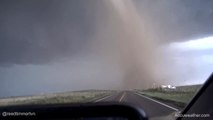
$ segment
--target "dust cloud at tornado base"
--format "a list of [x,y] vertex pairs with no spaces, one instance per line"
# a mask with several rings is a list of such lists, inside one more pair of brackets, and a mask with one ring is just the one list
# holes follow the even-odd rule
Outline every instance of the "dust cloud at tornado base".
[[168,81],[161,82],[163,77],[161,73],[164,67],[162,64],[166,58],[162,52],[160,52],[160,48],[158,48],[158,45],[153,36],[155,34],[148,30],[149,24],[152,24],[147,20],[142,18],[142,17],[138,12],[135,7],[132,1],[124,1],[118,0],[114,1],[112,0],[110,1],[104,1],[108,14],[103,18],[106,20],[101,20],[97,25],[96,39],[98,40],[94,42],[94,48],[99,51],[100,56],[104,57],[104,59],[110,63],[107,64],[117,64],[120,69],[121,75],[121,80],[115,80],[114,82],[121,81],[121,85],[117,88],[124,89],[133,89],[135,88],[144,89],[152,87],[153,83],[158,84],[162,84]]

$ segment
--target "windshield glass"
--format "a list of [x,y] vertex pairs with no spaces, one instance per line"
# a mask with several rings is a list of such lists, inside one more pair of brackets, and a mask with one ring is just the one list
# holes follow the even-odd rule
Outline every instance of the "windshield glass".
[[[20,0],[14,1],[10,0],[0,0],[0,106],[31,104],[90,102],[107,102],[112,101],[132,103],[144,108],[145,112],[148,111],[148,115],[153,116],[168,114],[174,111],[182,110],[209,76],[213,69],[213,1],[209,0],[203,2],[196,0],[179,1],[175,0],[102,0]],[[159,108],[159,112],[149,113],[151,107]]]

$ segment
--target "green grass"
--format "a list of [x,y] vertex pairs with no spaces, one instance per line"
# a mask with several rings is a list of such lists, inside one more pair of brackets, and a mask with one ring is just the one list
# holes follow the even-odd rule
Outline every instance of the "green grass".
[[149,97],[151,97],[155,99],[159,100],[166,103],[173,104],[173,105],[178,107],[180,108],[184,108],[190,101],[199,89],[202,86],[200,85],[195,85],[191,86],[181,86],[176,88],[178,89],[174,90],[162,89],[161,88],[151,89],[140,91],[140,90],[138,91],[139,93]]
[[71,92],[61,93],[51,94],[35,96],[17,97],[2,99],[0,99],[0,106],[9,106],[14,105],[33,104],[53,104],[60,103],[58,104],[69,103],[77,103],[88,102],[92,102],[96,100],[111,94],[114,92],[112,91],[97,91],[93,90],[91,91],[81,91]]

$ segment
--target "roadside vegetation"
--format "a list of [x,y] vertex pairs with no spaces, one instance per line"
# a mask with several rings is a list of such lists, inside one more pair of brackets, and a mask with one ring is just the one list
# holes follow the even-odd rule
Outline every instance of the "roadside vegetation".
[[170,89],[156,88],[144,90],[140,90],[136,91],[143,95],[156,99],[160,101],[177,107],[181,109],[185,107],[190,101],[199,89],[200,89],[201,85],[194,85],[190,86],[180,86],[175,88],[177,89]]
[[89,91],[82,91],[68,92],[60,93],[50,94],[34,96],[16,97],[15,97],[0,99],[0,106],[20,105],[27,104],[53,104],[60,103],[58,104],[65,103],[77,103],[88,102],[92,102],[96,100],[104,97],[109,95],[113,93],[115,91],[99,90],[91,90]]

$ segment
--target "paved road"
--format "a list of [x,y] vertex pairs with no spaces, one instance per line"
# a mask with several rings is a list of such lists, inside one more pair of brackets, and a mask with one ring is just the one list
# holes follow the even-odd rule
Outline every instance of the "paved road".
[[146,114],[150,117],[162,116],[167,115],[177,110],[178,109],[176,109],[172,107],[162,103],[158,101],[156,101],[145,96],[140,95],[134,92],[128,91],[124,91],[126,92],[120,92],[107,97],[101,99],[96,101],[97,102],[107,102],[112,101],[129,103],[134,104],[142,108],[146,113]]

